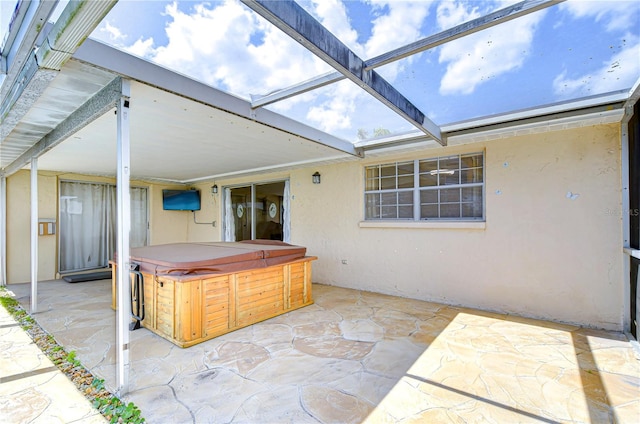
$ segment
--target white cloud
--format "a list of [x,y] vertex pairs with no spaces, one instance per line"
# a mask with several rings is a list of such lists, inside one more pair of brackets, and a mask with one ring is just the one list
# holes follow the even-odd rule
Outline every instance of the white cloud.
[[343,81],[332,85],[326,90],[327,96],[325,100],[310,107],[306,115],[306,119],[313,123],[326,132],[333,133],[352,128],[353,122],[351,118],[358,109],[358,102],[362,100],[361,96],[363,95],[361,89],[350,81]]
[[[546,12],[542,11],[514,20],[448,43],[440,48],[439,62],[447,64],[446,71],[441,81],[440,88],[440,94],[444,95],[455,94],[472,94],[478,85],[503,74],[521,68],[526,59],[534,38],[535,30]],[[440,27],[445,28],[476,18],[481,14],[476,7],[469,9],[467,5],[460,3],[449,2],[439,5],[437,17]]]
[[124,50],[134,55],[141,57],[147,57],[153,54],[154,50],[154,42],[153,38],[143,39],[142,38],[137,40],[134,44],[130,46],[125,48]]
[[380,8],[387,6],[390,13],[386,14],[382,14],[373,20],[372,36],[366,43],[365,48],[367,57],[372,57],[386,52],[393,49],[415,41],[422,37],[420,30],[423,23],[429,12],[432,1],[409,2],[405,1],[372,0],[371,3]]
[[313,13],[318,20],[334,35],[345,44],[355,51],[356,54],[361,55],[364,53],[362,47],[357,41],[358,35],[357,31],[353,28],[349,20],[346,8],[343,2],[339,0],[314,0],[313,5],[314,8]]
[[[594,72],[573,78],[568,78],[566,71],[557,76],[553,82],[553,89],[555,94],[562,98],[567,98],[584,97],[589,95],[609,92],[623,88],[630,88],[636,81],[640,73],[640,41],[636,38],[628,47],[616,54],[609,60],[603,63],[601,67]],[[624,37],[628,40],[635,38],[628,34]]]
[[104,26],[100,28],[100,32],[106,34],[106,37],[111,41],[115,43],[119,43],[124,41],[127,37],[120,30],[120,29],[114,26],[107,20]]
[[594,18],[596,22],[605,21],[605,28],[609,31],[624,31],[629,30],[638,25],[639,10],[637,1],[621,0],[596,1],[574,0],[570,0],[560,4],[560,8],[567,11],[576,18]]
[[[327,2],[323,0],[317,2],[318,7],[315,12],[327,28],[335,34],[357,54],[363,59],[369,58],[415,41],[421,37],[420,29],[424,20],[427,16],[431,2],[416,2],[372,1],[371,3],[380,11],[386,9],[389,13],[380,13],[372,22],[371,37],[363,44],[357,42],[357,32],[350,26],[343,3],[336,1]],[[360,104],[373,101],[371,97],[360,88],[351,82],[344,82],[330,87],[327,91],[329,99],[320,104],[312,106],[305,117],[327,132],[334,132],[351,128],[355,123],[351,118],[361,109]],[[377,71],[382,71],[388,81],[392,82],[405,65],[412,62],[412,58],[401,62],[392,63]],[[353,138],[357,132],[353,128]],[[371,117],[367,117],[367,121],[372,121]]]
[[167,45],[151,48],[153,40],[140,40],[125,50],[141,54],[159,64],[238,95],[261,94],[299,82],[326,71],[327,67],[290,38],[246,8],[235,1],[225,1],[212,8],[207,4],[196,4],[190,13],[182,12],[175,3],[166,6],[165,13],[170,19],[165,28],[168,41]]

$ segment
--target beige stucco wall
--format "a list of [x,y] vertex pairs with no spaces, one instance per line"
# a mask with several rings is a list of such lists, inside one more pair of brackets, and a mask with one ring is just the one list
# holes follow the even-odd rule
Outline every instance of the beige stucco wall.
[[[31,176],[30,171],[20,171],[7,179],[7,283],[30,281],[31,277],[31,185]],[[54,174],[38,173],[38,219],[55,219],[57,215],[57,180]],[[38,280],[50,280],[55,278],[57,235],[47,235],[38,237]]]
[[[318,168],[322,175],[322,184],[313,186],[308,170],[292,172],[292,235],[294,242],[307,246],[309,253],[320,257],[314,265],[314,281],[323,283],[384,293],[618,330],[622,329],[623,299],[620,150],[620,136],[616,124],[508,138],[481,144],[434,149]],[[430,228],[360,228],[363,217],[363,166],[370,164],[484,150],[486,161],[486,224],[484,229]]]
[[[193,242],[222,240],[223,187],[289,179],[291,191],[291,243],[307,246],[309,254],[320,258],[312,265],[315,282],[584,325],[618,330],[622,329],[624,304],[621,201],[620,140],[618,124],[510,137],[487,142],[441,148],[430,148],[405,154],[391,153],[377,157],[303,169],[214,181],[220,188],[218,195],[211,194],[212,181],[194,184],[202,193],[202,209],[196,213],[196,221],[216,224],[195,224],[192,212],[162,211],[162,189],[178,187],[139,182],[133,184],[149,187],[150,209],[150,244],[188,241]],[[386,227],[370,228],[363,226],[363,178],[365,165],[478,151],[485,151],[486,223],[479,228],[429,227],[420,224],[403,228]],[[8,283],[29,281],[29,171],[22,171],[8,178]],[[39,179],[40,217],[57,217],[57,175],[42,173]],[[55,278],[57,241],[51,236],[39,239],[39,273],[42,280]],[[310,177],[316,170],[322,174],[322,184],[313,185]],[[93,180],[97,177],[64,175],[66,179]]]
[[[30,251],[31,246],[30,235],[30,194],[31,190],[30,171],[21,170],[7,179],[7,280],[8,284],[29,282],[31,278]],[[185,188],[178,185],[162,185],[141,181],[132,181],[132,185],[148,188],[149,200],[150,244],[189,241],[189,223],[192,218],[191,212],[162,211],[162,188]],[[53,219],[58,220],[58,194],[59,180],[83,181],[115,184],[115,179],[104,177],[40,171],[38,178],[39,218]],[[43,281],[56,279],[58,266],[57,260],[58,238],[59,233],[55,235],[39,236],[38,241],[38,280]]]

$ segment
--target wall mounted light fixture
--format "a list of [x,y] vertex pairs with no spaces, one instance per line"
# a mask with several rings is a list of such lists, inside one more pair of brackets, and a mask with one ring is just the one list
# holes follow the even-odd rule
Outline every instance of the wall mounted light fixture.
[[320,184],[321,180],[321,175],[320,173],[316,171],[312,176],[312,180],[314,184]]
[[217,184],[214,184],[211,188],[211,193],[213,194],[217,194],[218,192],[218,188]]

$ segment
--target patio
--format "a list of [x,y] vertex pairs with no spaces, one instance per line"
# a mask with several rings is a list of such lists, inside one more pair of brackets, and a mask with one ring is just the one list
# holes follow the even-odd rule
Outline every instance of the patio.
[[[640,417],[640,356],[623,334],[590,329],[316,284],[313,288],[315,304],[183,350],[143,328],[131,333],[130,393],[122,400],[134,402],[149,423],[206,423],[241,422],[245,423],[474,422],[514,422],[633,423]],[[115,387],[115,314],[111,307],[111,280],[70,284],[59,280],[39,283],[39,312],[33,317],[67,349],[76,351],[78,359],[96,376],[105,379],[107,387]],[[29,284],[7,286],[28,311],[29,305]]]

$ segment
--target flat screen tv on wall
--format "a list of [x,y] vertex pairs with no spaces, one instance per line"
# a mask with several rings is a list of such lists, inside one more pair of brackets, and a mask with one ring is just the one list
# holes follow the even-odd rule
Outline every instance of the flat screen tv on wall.
[[200,195],[200,191],[195,189],[189,190],[177,190],[163,189],[163,209],[166,210],[191,211],[200,210],[201,206]]

